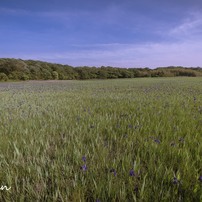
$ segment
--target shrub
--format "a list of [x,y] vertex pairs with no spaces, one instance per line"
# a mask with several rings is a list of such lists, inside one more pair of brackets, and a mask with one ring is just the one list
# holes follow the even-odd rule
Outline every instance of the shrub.
[[4,73],[0,73],[0,81],[7,81],[8,79],[7,75]]
[[29,80],[29,76],[25,74],[23,74],[20,78],[20,80],[25,80],[23,81]]
[[54,80],[58,80],[59,78],[58,72],[54,71],[53,70],[52,75]]

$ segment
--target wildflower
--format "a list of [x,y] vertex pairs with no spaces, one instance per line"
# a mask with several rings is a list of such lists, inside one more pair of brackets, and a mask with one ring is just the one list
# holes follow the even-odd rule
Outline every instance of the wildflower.
[[202,181],[202,174],[198,179],[201,183]]
[[82,158],[83,163],[84,162],[86,162],[86,157],[84,155]]
[[158,139],[154,139],[154,143],[155,142],[158,144],[160,144],[160,140]]
[[131,169],[129,173],[130,176],[135,176],[135,173],[133,169]]
[[117,174],[116,170],[112,168],[111,170],[110,168],[110,173],[113,173],[115,177]]
[[132,128],[133,127],[130,123],[128,126],[128,128]]
[[86,171],[87,169],[86,163],[85,165],[81,166],[81,170]]
[[173,179],[173,184],[178,184],[179,182],[177,178],[175,176]]

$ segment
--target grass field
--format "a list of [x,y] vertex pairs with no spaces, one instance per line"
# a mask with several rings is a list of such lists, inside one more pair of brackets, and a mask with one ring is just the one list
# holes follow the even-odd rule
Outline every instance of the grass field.
[[30,202],[43,201],[96,201],[104,202],[121,201],[145,201],[157,202],[166,201],[170,202],[175,201],[202,201],[202,78],[143,78],[138,79],[79,81],[54,81],[47,82],[37,81],[9,83],[0,83],[0,186],[10,187],[10,191],[0,190],[0,201],[26,201]]

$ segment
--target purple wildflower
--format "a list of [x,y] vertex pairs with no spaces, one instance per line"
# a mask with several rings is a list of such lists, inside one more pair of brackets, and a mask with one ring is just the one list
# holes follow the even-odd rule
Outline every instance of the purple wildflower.
[[111,170],[110,168],[110,173],[113,173],[115,177],[117,174],[117,173],[115,169],[113,167]]
[[86,163],[85,165],[81,166],[81,170],[86,171],[87,169]]
[[127,126],[130,128],[134,127],[130,124]]
[[154,139],[154,143],[155,142],[158,144],[160,144],[160,140],[158,139]]
[[83,163],[84,162],[86,162],[86,157],[84,155],[82,158]]
[[198,179],[201,183],[202,181],[202,174]]
[[133,169],[131,169],[129,173],[130,176],[135,176],[135,173]]
[[175,176],[173,179],[173,184],[178,184],[179,182],[177,178]]

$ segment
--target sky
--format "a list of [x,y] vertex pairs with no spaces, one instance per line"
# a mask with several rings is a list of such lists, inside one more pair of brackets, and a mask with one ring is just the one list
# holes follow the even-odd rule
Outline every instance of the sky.
[[178,66],[195,67],[202,66],[202,0],[94,0],[34,0],[30,1],[24,0],[0,0],[0,58],[15,58],[39,60],[76,66],[91,66],[138,67],[147,67],[152,68],[170,66]]

